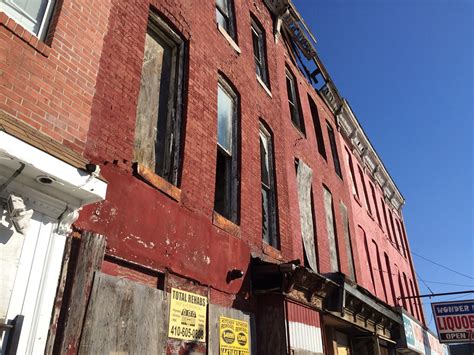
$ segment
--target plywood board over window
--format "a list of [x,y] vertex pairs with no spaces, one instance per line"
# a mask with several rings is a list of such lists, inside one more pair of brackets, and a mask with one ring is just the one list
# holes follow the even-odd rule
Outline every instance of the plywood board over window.
[[297,173],[298,198],[299,202],[300,214],[301,231],[304,249],[307,260],[311,269],[316,272],[318,271],[315,244],[315,240],[313,220],[312,201],[312,180],[313,174],[312,169],[301,160],[298,160]]
[[328,238],[329,244],[329,248],[331,271],[334,272],[339,271],[339,263],[336,232],[334,213],[332,194],[326,187],[323,187],[324,202],[326,219],[327,231]]
[[182,126],[182,112],[185,44],[181,37],[176,33],[161,19],[156,14],[151,14],[145,41],[144,59],[142,69],[140,90],[138,100],[135,133],[134,156],[135,161],[148,168],[174,185],[178,185],[178,179],[180,163],[181,136]]
[[340,205],[340,209],[343,221],[344,229],[344,241],[348,262],[348,269],[349,275],[348,275],[351,280],[355,280],[355,270],[354,265],[352,248],[351,241],[349,221],[347,208],[341,200]]

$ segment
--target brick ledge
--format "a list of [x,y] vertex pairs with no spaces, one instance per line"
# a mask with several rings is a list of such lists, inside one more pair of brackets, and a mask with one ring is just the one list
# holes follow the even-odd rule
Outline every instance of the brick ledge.
[[37,37],[15,21],[11,18],[4,12],[0,10],[0,25],[7,29],[43,56],[48,57],[50,53],[51,48]]

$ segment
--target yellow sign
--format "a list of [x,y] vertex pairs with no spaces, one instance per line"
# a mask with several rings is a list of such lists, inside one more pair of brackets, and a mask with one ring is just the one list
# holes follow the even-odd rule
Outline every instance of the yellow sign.
[[249,322],[221,316],[219,324],[219,349],[221,355],[250,355]]
[[169,320],[169,328],[168,337],[186,340],[202,342],[206,342],[206,317],[207,297],[173,288],[171,290],[171,296]]

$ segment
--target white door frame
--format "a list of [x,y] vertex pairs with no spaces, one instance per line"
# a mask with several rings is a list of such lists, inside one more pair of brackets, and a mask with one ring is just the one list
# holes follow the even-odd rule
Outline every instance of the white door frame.
[[[22,198],[27,209],[35,210],[30,225],[23,233],[25,237],[14,285],[8,309],[7,319],[12,320],[17,314],[25,314],[18,347],[18,354],[36,354],[43,353],[46,345],[64,254],[65,241],[70,232],[71,225],[77,218],[82,206],[104,200],[108,183],[86,172],[85,167],[77,168],[5,132],[0,130],[0,203],[4,202],[11,194]],[[52,180],[51,184],[41,184],[38,179],[45,176]]]

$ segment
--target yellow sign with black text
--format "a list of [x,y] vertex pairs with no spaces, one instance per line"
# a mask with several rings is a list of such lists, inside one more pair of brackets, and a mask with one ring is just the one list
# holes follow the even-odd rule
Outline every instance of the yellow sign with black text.
[[168,337],[192,341],[205,342],[206,340],[206,310],[208,301],[206,297],[193,293],[172,288],[171,291],[171,295],[169,319],[169,326]]
[[219,351],[220,355],[250,355],[249,322],[221,316],[219,319]]

